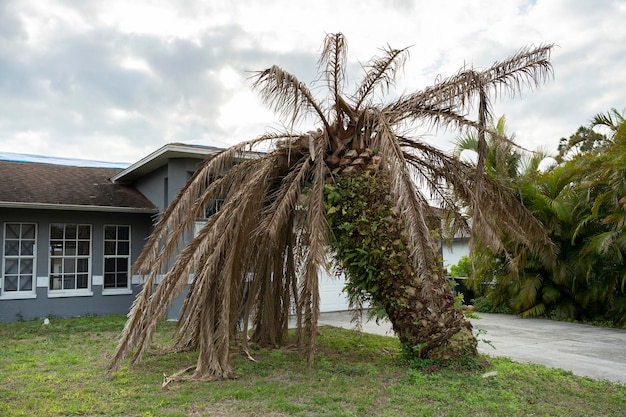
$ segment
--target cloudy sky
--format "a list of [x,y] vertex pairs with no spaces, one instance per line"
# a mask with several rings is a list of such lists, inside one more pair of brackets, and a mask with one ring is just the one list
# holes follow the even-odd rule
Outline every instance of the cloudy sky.
[[[343,32],[349,43],[349,87],[360,81],[361,66],[386,45],[398,48],[410,46],[410,58],[398,80],[397,89],[387,97],[428,87],[439,76],[451,76],[464,64],[483,69],[514,54],[523,46],[555,43],[552,58],[554,78],[536,91],[527,90],[517,98],[504,97],[494,102],[494,114],[506,115],[509,128],[523,147],[555,150],[560,137],[567,137],[597,113],[626,107],[626,0],[318,0],[314,1],[252,0],[207,1],[199,0],[0,0],[0,151],[75,158],[133,162],[169,142],[225,146],[281,128],[280,119],[263,107],[256,93],[250,90],[250,73],[277,64],[308,84],[314,80],[320,47],[326,33]],[[432,133],[425,139],[449,149],[450,134]]]

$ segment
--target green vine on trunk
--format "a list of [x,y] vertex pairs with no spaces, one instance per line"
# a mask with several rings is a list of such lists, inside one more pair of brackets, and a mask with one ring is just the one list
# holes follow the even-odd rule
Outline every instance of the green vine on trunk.
[[327,218],[333,235],[330,242],[335,262],[347,277],[346,290],[353,305],[368,302],[371,309],[379,316],[388,316],[402,344],[406,356],[411,359],[431,359],[444,363],[453,358],[464,357],[476,357],[476,341],[471,332],[471,325],[464,320],[462,312],[454,307],[454,300],[434,258],[431,271],[422,271],[431,281],[426,285],[418,275],[410,256],[405,222],[390,194],[390,183],[386,172],[371,165],[345,172],[338,172],[333,182],[325,185],[325,201]]
[[325,190],[327,217],[334,235],[331,243],[335,259],[348,278],[346,289],[351,301],[368,301],[374,311],[386,310],[381,303],[381,291],[394,283],[392,277],[414,272],[406,270],[407,259],[406,246],[402,234],[403,226],[394,211],[388,192],[388,182],[382,172],[367,170],[359,174],[346,174],[337,176],[334,184],[327,184]]

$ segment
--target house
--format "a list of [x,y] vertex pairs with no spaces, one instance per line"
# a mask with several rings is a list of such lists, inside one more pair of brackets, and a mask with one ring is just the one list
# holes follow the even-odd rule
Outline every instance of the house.
[[[53,315],[62,317],[109,314],[126,314],[141,287],[140,276],[131,276],[131,266],[140,253],[158,214],[166,208],[205,158],[222,150],[214,147],[173,143],[164,146],[129,166],[117,167],[104,163],[99,166],[76,166],[43,157],[43,161],[20,161],[0,154],[0,238],[2,249],[0,284],[0,323]],[[347,296],[343,294],[344,280],[322,272],[320,279],[320,311],[346,310],[348,306]],[[180,296],[165,313],[170,318],[177,318],[184,297]],[[219,209],[220,201],[215,201],[208,211]]]
[[[62,317],[107,314],[126,314],[141,287],[140,277],[131,275],[131,266],[138,256],[157,216],[172,200],[204,159],[221,150],[214,147],[173,143],[162,147],[138,161],[124,168],[65,165],[45,157],[39,162],[13,160],[9,157],[0,158],[0,238],[2,246],[0,285],[0,323],[53,315]],[[341,292],[344,281],[325,275],[321,278],[322,312],[347,309],[347,299]],[[182,301],[181,297],[167,312],[168,317],[176,318]],[[220,208],[217,200],[214,209]]]
[[157,207],[134,187],[113,183],[110,178],[119,173],[120,169],[110,168],[68,166],[40,163],[9,161],[0,161],[0,239],[2,243],[2,267],[0,279],[0,322],[43,317],[48,315],[67,316],[93,314],[126,313],[138,290],[129,274],[131,262],[139,255],[145,237],[149,234],[153,217],[158,213]]

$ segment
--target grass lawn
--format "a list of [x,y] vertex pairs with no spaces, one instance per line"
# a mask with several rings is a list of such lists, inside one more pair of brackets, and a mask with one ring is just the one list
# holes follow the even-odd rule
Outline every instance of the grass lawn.
[[[164,372],[168,375],[195,363],[195,353],[169,354],[164,347],[171,339],[174,327],[173,323],[163,323],[154,342],[154,347],[139,366],[131,369],[125,367],[107,379],[105,368],[116,344],[125,320],[124,315],[73,319],[51,319],[51,326],[45,327],[38,321],[0,324],[0,416],[377,416],[626,416],[626,386],[574,376],[569,372],[532,365],[518,364],[505,359],[489,359],[492,365],[488,369],[459,372],[448,370],[430,371],[412,367],[400,358],[397,339],[326,327],[321,328],[315,368],[306,370],[305,361],[299,353],[290,349],[253,351],[256,363],[235,352],[232,359],[240,379],[208,383],[187,382],[170,384],[165,390],[161,388]],[[483,373],[497,371],[497,376],[482,378]]]

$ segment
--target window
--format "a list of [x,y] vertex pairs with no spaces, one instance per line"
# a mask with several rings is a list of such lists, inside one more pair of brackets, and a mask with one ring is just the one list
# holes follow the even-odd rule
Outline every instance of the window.
[[50,224],[50,276],[49,289],[52,291],[65,291],[90,290],[91,225],[79,224]]
[[110,225],[105,225],[104,230],[104,290],[113,289],[128,289],[130,282],[129,276],[130,266],[130,226]]
[[206,208],[204,212],[204,217],[196,220],[194,226],[194,237],[197,236],[201,229],[204,227],[208,220],[208,218],[215,214],[220,210],[224,203],[224,199],[213,199],[208,202]]
[[209,201],[205,210],[205,217],[208,218],[213,215],[217,213],[220,210],[224,203],[224,199],[212,199],[214,200],[209,200]]
[[5,223],[4,232],[3,266],[2,275],[2,290],[1,295],[12,298],[18,298],[25,295],[34,295],[36,286],[35,264],[36,248],[36,223]]

